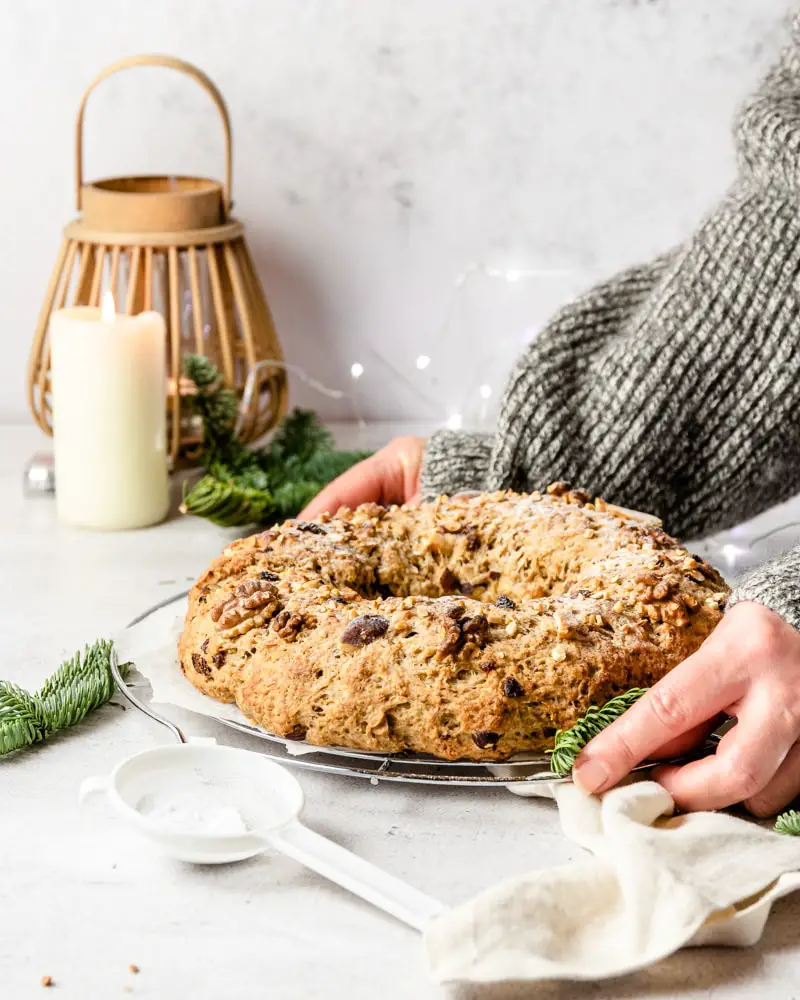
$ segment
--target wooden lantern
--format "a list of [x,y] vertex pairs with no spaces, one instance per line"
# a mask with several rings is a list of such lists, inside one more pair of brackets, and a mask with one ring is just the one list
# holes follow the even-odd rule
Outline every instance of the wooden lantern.
[[[232,159],[230,122],[224,100],[213,82],[197,68],[172,56],[132,56],[108,66],[91,83],[81,99],[76,122],[76,189],[79,217],[67,225],[40,315],[30,355],[27,396],[36,421],[46,433],[52,434],[48,329],[51,312],[69,305],[98,305],[105,290],[112,290],[118,309],[132,314],[155,308],[166,319],[169,381],[167,391],[169,452],[173,461],[195,457],[203,433],[185,403],[194,388],[181,375],[182,356],[188,352],[207,356],[218,366],[228,387],[236,390],[243,404],[237,427],[243,440],[255,440],[275,425],[286,410],[287,386],[282,354],[271,315],[245,241],[243,225],[230,216]],[[83,119],[88,96],[104,79],[121,70],[141,66],[167,67],[187,74],[208,92],[221,117],[225,144],[224,182],[189,176],[135,176],[83,182]]]

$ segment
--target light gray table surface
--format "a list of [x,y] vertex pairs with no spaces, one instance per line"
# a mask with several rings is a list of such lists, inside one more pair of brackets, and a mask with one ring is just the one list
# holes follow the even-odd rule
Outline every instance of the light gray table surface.
[[[631,977],[600,984],[543,984],[525,988],[437,987],[428,977],[418,935],[284,857],[265,857],[219,869],[191,867],[160,858],[119,824],[101,801],[78,807],[77,788],[84,776],[106,772],[129,754],[168,741],[167,733],[142,716],[112,703],[76,729],[28,751],[0,759],[0,998],[14,1000],[42,997],[41,976],[52,975],[55,996],[79,1000],[132,995],[163,1000],[235,1000],[239,998],[385,1000],[447,997],[462,1000],[675,997],[713,997],[782,1000],[800,996],[800,897],[777,904],[761,945],[746,952],[715,950],[685,952]],[[34,689],[66,655],[86,642],[110,633],[154,603],[187,587],[232,534],[193,519],[177,517],[149,530],[118,534],[78,532],[58,525],[53,498],[24,498],[21,486],[24,461],[49,443],[32,427],[0,427],[0,676]],[[307,800],[306,823],[447,903],[455,903],[507,876],[572,860],[581,851],[562,837],[553,803],[516,798],[502,790],[410,787],[298,772]],[[797,504],[766,517],[765,524],[784,523]],[[373,427],[368,445],[388,437],[395,427]],[[189,719],[190,733],[207,731]],[[353,435],[339,427],[340,438],[349,443]]]

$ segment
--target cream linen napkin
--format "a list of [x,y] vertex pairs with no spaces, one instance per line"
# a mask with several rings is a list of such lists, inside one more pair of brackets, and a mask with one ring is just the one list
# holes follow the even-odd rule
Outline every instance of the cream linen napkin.
[[473,900],[444,913],[428,928],[425,939],[430,968],[439,981],[489,982],[552,979],[588,980],[615,976],[650,964],[684,947],[711,944],[746,946],[759,940],[773,900],[800,887],[800,838],[785,837],[754,823],[722,813],[701,813],[672,817],[674,805],[670,795],[656,782],[643,781],[616,788],[600,798],[587,796],[571,783],[554,787],[564,834],[594,856],[569,865],[537,871],[486,890]]

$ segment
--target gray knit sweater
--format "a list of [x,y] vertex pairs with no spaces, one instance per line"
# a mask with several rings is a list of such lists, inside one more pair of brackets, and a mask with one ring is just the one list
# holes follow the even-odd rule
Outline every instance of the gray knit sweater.
[[[742,521],[800,491],[800,14],[793,19],[793,42],[737,118],[736,140],[740,169],[736,184],[684,244],[651,263],[625,271],[559,312],[519,359],[507,385],[495,433],[486,435],[441,431],[427,442],[421,486],[426,497],[468,488],[534,490],[554,480],[565,480],[624,506],[658,514],[669,531],[682,538],[698,537]],[[757,600],[800,628],[800,548],[748,576],[736,589],[733,600]]]

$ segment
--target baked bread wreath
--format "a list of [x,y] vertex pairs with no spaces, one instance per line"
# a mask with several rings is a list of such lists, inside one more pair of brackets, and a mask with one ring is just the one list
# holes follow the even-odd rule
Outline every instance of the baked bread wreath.
[[251,720],[271,733],[316,745],[388,752],[416,751],[447,759],[501,760],[521,751],[540,751],[551,746],[556,730],[570,727],[587,709],[633,687],[648,687],[697,648],[720,619],[729,590],[719,574],[665,533],[656,519],[619,508],[557,483],[544,494],[497,493],[440,498],[419,508],[364,506],[313,522],[292,521],[229,545],[193,587],[179,653],[182,671],[199,690],[221,701],[234,701]]

